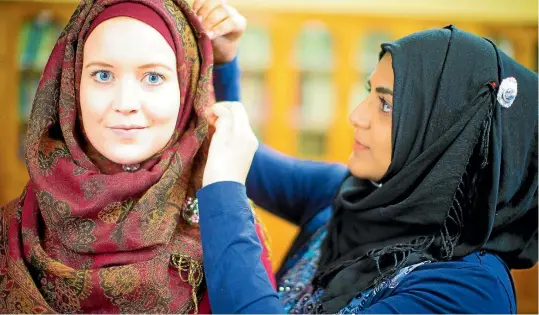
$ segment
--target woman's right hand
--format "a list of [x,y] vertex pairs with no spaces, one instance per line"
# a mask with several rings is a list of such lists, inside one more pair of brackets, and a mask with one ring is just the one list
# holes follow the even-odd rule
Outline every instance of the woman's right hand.
[[[259,143],[250,125],[248,117],[243,105],[238,102],[218,102],[213,106],[208,114],[208,121],[216,128],[212,138],[203,177],[203,187],[216,182],[225,181],[232,181],[244,184]],[[212,119],[212,114],[217,117]]]
[[194,12],[200,19],[205,30],[212,41],[214,60],[215,64],[222,64],[230,62],[236,57],[240,40],[246,29],[247,22],[246,18],[233,7],[227,4],[225,0],[194,0],[192,7]]

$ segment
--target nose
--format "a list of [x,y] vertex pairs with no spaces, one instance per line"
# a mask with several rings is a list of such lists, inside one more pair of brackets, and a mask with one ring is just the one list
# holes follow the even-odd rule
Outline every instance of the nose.
[[369,102],[370,97],[368,97],[363,101],[357,105],[349,116],[349,121],[354,128],[362,128],[367,129],[370,127],[372,115],[369,109]]
[[117,90],[113,104],[113,108],[116,112],[124,114],[130,114],[135,113],[139,111],[141,107],[141,102],[138,96],[138,87],[136,79],[127,77],[121,80],[117,86]]

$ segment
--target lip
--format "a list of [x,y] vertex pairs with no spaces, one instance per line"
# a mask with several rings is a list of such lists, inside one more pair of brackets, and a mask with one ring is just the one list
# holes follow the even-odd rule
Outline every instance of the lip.
[[133,125],[119,124],[121,125],[116,125],[110,126],[107,128],[114,129],[122,129],[126,130],[137,129],[142,129],[146,128],[145,126],[137,125]]
[[359,141],[358,140],[354,140],[353,150],[355,151],[359,151],[368,150],[369,148],[369,147],[363,144]]
[[115,135],[121,138],[126,139],[132,139],[138,136],[139,133],[143,131],[147,127],[132,125],[116,125],[118,126],[114,126],[108,127]]

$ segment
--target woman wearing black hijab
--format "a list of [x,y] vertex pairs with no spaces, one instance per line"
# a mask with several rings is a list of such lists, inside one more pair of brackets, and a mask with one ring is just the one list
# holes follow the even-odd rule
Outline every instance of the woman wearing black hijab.
[[[537,122],[538,118],[537,75],[507,56],[489,41],[449,26],[443,29],[419,32],[382,46],[381,59],[370,79],[370,94],[349,116],[355,131],[355,144],[346,169],[339,165],[302,161],[280,156],[262,145],[256,153],[244,188],[237,175],[205,186],[199,192],[201,231],[208,288],[213,311],[219,313],[515,313],[516,309],[510,268],[530,268],[537,262]],[[274,292],[259,261],[260,250],[246,196],[263,207],[303,227],[278,275],[279,293]],[[219,117],[216,131],[229,141],[228,147],[211,144],[209,158],[235,151],[234,143],[256,147],[257,143],[243,134],[251,132],[240,105],[231,104],[214,110]],[[241,171],[253,158],[247,154],[227,169]]]

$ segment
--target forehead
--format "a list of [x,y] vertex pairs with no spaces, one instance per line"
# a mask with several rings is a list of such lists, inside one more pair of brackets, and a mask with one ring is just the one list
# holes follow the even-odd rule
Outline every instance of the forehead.
[[392,65],[392,57],[390,53],[386,53],[383,57],[379,62],[371,75],[370,79],[372,84],[382,84],[393,87],[394,77],[394,73]]
[[105,21],[96,27],[88,37],[85,43],[84,50],[85,59],[106,59],[110,62],[128,63],[147,62],[160,62],[175,65],[175,56],[173,51],[161,34],[152,27],[138,20],[127,17],[117,17]]

